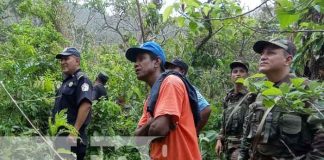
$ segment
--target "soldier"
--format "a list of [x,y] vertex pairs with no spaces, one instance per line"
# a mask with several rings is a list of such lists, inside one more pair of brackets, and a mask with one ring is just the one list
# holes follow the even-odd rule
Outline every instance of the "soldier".
[[[86,152],[87,137],[86,134],[86,128],[90,121],[90,113],[92,101],[92,86],[91,82],[87,77],[80,69],[80,52],[75,48],[70,47],[63,50],[63,52],[56,55],[56,59],[60,59],[63,75],[64,73],[64,78],[63,82],[56,95],[55,104],[54,108],[52,112],[52,117],[54,121],[55,114],[59,112],[64,109],[67,109],[67,119],[68,123],[72,125],[77,129],[82,140],[81,142],[76,136],[70,135],[59,135],[62,136],[67,136],[66,139],[67,143],[71,146],[77,146],[70,148],[72,152],[76,153],[78,160],[83,160]],[[56,146],[62,146],[61,142],[57,141]]]
[[[324,135],[323,126],[324,117],[314,117],[309,114],[290,110],[276,105],[267,109],[262,105],[262,95],[258,94],[256,101],[249,106],[249,112],[244,123],[243,136],[239,158],[241,160],[249,159],[249,152],[252,153],[251,159],[265,160],[280,159],[284,160],[287,159],[295,160],[300,159],[323,159],[324,155],[324,150],[323,139]],[[274,87],[278,87],[285,82],[289,84],[291,79],[294,75],[289,73],[291,64],[296,51],[296,47],[291,41],[283,39],[275,39],[268,41],[259,41],[254,44],[253,48],[255,52],[261,54],[259,65],[259,71],[265,74],[268,80],[274,83]]]
[[97,77],[95,81],[95,83],[93,87],[93,100],[99,100],[101,98],[105,98],[107,99],[108,97],[107,92],[105,86],[106,82],[108,81],[108,77],[106,73],[102,72],[100,72]]
[[[210,105],[207,101],[202,95],[196,87],[194,87],[198,98],[198,106],[200,114],[201,119],[196,128],[197,128],[197,132],[199,135],[199,132],[207,123],[211,112]],[[176,71],[180,73],[185,76],[187,76],[186,75],[188,71],[188,65],[183,61],[179,59],[175,59],[170,62],[166,62],[166,66],[165,64],[166,69],[168,69]]]
[[218,136],[215,148],[216,153],[219,157],[224,150],[226,159],[236,160],[238,156],[238,152],[241,136],[242,136],[244,119],[245,113],[247,112],[249,103],[252,103],[253,99],[252,95],[247,95],[248,92],[242,83],[237,83],[238,78],[245,78],[248,76],[248,72],[249,68],[248,64],[241,61],[235,61],[230,64],[231,72],[231,80],[234,84],[234,88],[229,91],[224,99],[223,106],[223,111],[221,125],[222,126]]

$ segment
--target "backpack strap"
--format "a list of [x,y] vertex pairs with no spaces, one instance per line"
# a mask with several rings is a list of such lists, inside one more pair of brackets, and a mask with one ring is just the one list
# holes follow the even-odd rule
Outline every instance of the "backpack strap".
[[226,130],[230,120],[232,118],[233,114],[237,112],[239,108],[239,107],[248,96],[252,94],[252,92],[250,92],[246,94],[239,102],[234,108],[230,114],[225,124],[225,126],[224,130],[225,128],[224,132],[226,135]]
[[[223,103],[227,103],[229,101],[231,93],[231,91],[227,92],[227,94],[224,99],[223,102]],[[223,109],[225,109],[224,107]]]
[[[252,145],[252,158],[250,159],[254,160],[255,158],[255,156],[254,156],[256,152],[257,145],[260,140],[261,136],[261,134],[264,124],[265,126],[266,119],[271,111],[274,107],[276,105],[272,105],[271,107],[267,109],[262,118],[257,129],[256,134],[253,140]],[[281,97],[276,97],[275,100],[276,103],[280,98]]]
[[147,105],[147,111],[153,116],[154,111],[155,107],[159,94],[160,87],[163,81],[166,77],[170,75],[174,75],[178,77],[182,80],[185,85],[188,95],[191,109],[193,116],[195,124],[196,126],[200,120],[200,115],[198,107],[198,100],[197,96],[196,91],[189,81],[188,81],[186,77],[179,73],[174,71],[167,71],[163,73],[162,73],[158,79],[154,84],[151,89],[150,94]]

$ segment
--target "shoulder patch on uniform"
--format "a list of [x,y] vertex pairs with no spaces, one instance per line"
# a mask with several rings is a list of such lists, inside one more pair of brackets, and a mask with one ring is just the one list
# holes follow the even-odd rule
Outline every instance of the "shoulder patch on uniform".
[[81,86],[81,90],[84,91],[84,92],[89,90],[89,84],[87,83],[83,83]]
[[80,78],[81,78],[85,75],[82,74],[78,76],[77,79],[80,80]]
[[79,79],[83,77],[86,75],[82,72],[78,72],[76,76],[77,76],[77,80],[81,80]]

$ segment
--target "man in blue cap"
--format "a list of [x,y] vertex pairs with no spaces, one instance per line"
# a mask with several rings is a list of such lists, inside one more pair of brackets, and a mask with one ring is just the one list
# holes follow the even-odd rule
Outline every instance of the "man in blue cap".
[[66,144],[61,144],[67,142],[70,146],[75,146],[71,148],[72,152],[76,153],[78,160],[83,160],[86,152],[87,137],[86,134],[86,128],[90,121],[90,113],[92,101],[92,83],[82,71],[81,73],[80,64],[80,53],[77,49],[72,47],[68,47],[63,50],[63,52],[56,55],[56,59],[60,60],[62,71],[64,75],[64,79],[61,86],[58,90],[55,97],[55,105],[52,111],[52,118],[55,122],[54,116],[63,109],[67,109],[67,119],[68,123],[74,126],[78,131],[82,141],[78,140],[76,136],[71,134],[69,135],[62,134],[59,136],[66,136],[66,142],[64,142],[56,141],[56,147],[61,146]]
[[[196,87],[194,87],[198,98],[198,106],[200,114],[201,119],[197,126],[197,132],[199,135],[199,132],[207,123],[211,112],[210,105],[208,102],[199,91]],[[183,60],[179,59],[175,59],[170,62],[166,62],[166,66],[165,64],[166,69],[168,69],[176,71],[180,73],[185,76],[187,75],[188,69],[189,68],[188,66]]]
[[159,87],[158,96],[155,104],[152,109],[149,105],[152,97],[153,100],[152,90],[156,89],[156,83],[159,83],[159,79],[164,70],[164,65],[166,60],[164,52],[160,45],[151,41],[143,44],[138,48],[129,48],[126,53],[126,58],[135,63],[134,67],[138,79],[143,81],[151,87],[151,94],[145,102],[143,113],[135,133],[136,136],[159,136],[160,138],[153,140],[150,146],[150,155],[151,159],[160,159],[197,160],[201,159],[195,126],[194,117],[190,105],[189,98],[185,84],[179,76],[171,75],[167,76],[161,83]]

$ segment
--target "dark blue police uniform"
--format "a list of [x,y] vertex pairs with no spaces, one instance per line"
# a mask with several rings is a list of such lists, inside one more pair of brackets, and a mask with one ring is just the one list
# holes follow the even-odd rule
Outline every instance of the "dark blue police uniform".
[[93,100],[98,100],[98,101],[103,97],[104,99],[108,99],[107,91],[106,90],[105,85],[108,80],[108,75],[106,73],[102,72],[100,72],[97,77],[96,80],[96,82],[94,86],[93,87]]
[[[67,120],[69,124],[74,125],[76,121],[78,113],[79,108],[82,102],[87,101],[91,104],[92,96],[92,83],[83,72],[82,73],[79,68],[73,75],[66,76],[64,80],[56,95],[55,104],[54,108],[52,112],[52,117],[54,121],[54,115],[64,109],[67,109]],[[80,129],[79,132],[82,142],[78,141],[77,147],[71,147],[71,151],[77,154],[78,159],[83,159],[86,149],[86,145],[88,141],[86,134],[86,128],[90,121],[90,113],[89,113],[86,120]]]
[[106,90],[103,84],[98,84],[94,86],[93,89],[93,100],[98,100],[103,97],[103,98],[108,99],[107,91]]

